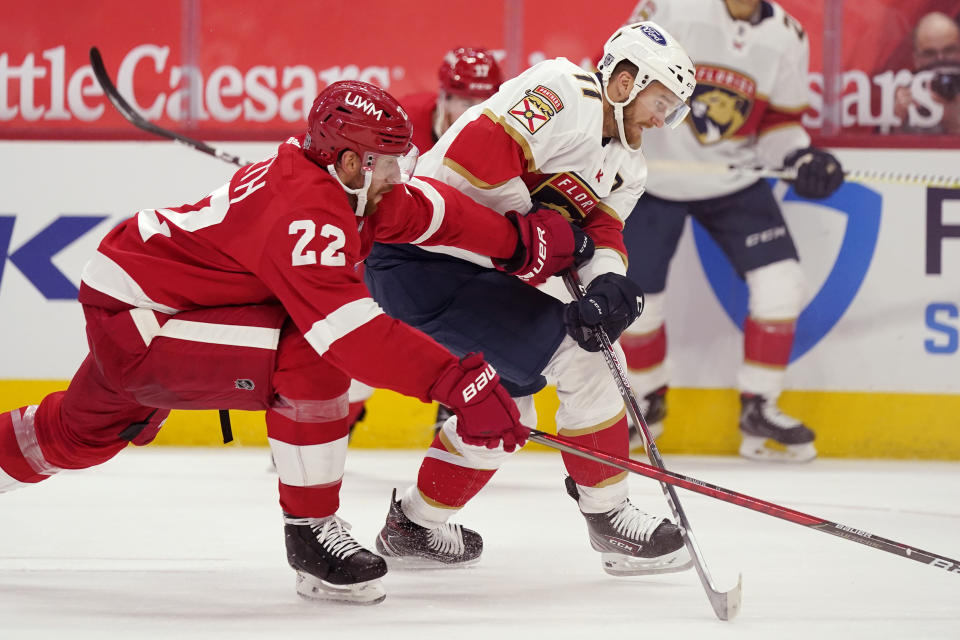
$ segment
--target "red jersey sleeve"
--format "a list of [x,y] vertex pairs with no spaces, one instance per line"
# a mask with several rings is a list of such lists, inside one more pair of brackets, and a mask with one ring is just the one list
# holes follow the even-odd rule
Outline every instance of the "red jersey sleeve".
[[409,183],[394,189],[382,199],[375,214],[375,240],[384,243],[403,243],[450,246],[497,258],[508,258],[514,253],[518,239],[515,228],[502,215],[478,203],[451,186],[430,178],[414,178]]

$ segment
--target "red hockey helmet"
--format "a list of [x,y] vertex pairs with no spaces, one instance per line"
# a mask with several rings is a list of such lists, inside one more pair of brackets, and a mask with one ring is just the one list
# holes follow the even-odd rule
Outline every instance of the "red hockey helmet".
[[502,81],[502,74],[500,68],[491,52],[483,48],[459,47],[447,53],[438,72],[441,90],[448,95],[459,95],[486,99],[496,92]]
[[307,134],[304,144],[304,151],[307,156],[322,166],[333,164],[344,149],[357,152],[361,157],[370,154],[403,156],[411,149],[413,126],[399,102],[383,89],[368,83],[356,81],[341,81],[330,84],[316,97],[307,118]]

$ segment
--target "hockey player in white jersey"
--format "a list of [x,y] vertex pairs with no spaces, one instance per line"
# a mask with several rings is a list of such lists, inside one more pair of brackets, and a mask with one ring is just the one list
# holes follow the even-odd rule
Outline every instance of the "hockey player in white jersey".
[[[613,340],[641,313],[642,291],[627,277],[622,225],[645,188],[646,168],[639,146],[646,130],[682,122],[695,83],[693,65],[679,44],[665,31],[651,22],[622,27],[607,42],[596,74],[561,58],[544,61],[504,84],[494,96],[467,111],[420,161],[420,171],[455,187],[497,211],[555,209],[580,225],[596,244],[595,255],[578,269],[588,291],[584,301],[567,303],[513,279],[499,278],[490,260],[479,255],[441,247],[426,252],[411,246],[376,246],[367,262],[367,281],[375,298],[390,313],[427,333],[456,353],[480,349],[496,368],[520,407],[523,425],[537,425],[532,395],[550,382],[557,385],[560,405],[556,418],[559,434],[582,444],[624,456],[628,451],[628,430],[623,402],[603,360],[593,331],[601,324]],[[392,504],[376,546],[385,556],[408,561],[463,564],[478,560],[483,542],[478,533],[446,522],[479,491],[508,456],[501,450],[468,445],[457,435],[453,418],[439,431],[421,465],[418,480]],[[626,473],[563,453],[568,489],[586,520],[591,546],[600,552],[604,570],[617,576],[680,570],[690,566],[679,528],[667,519],[645,513],[629,502]],[[441,545],[438,540],[458,539],[457,545]]]
[[[777,408],[803,297],[803,278],[793,240],[768,183],[748,173],[698,174],[652,171],[644,198],[638,203],[624,232],[631,260],[629,274],[647,293],[645,313],[621,337],[634,389],[645,398],[647,420],[659,433],[666,410],[665,397],[668,383],[664,318],[664,292],[669,263],[676,249],[687,215],[693,216],[717,241],[749,288],[749,313],[744,326],[744,361],[739,371],[741,455],[750,459],[806,461],[816,456],[813,431]],[[797,168],[794,191],[803,198],[827,198],[844,182],[838,161],[828,152],[813,147],[799,119],[807,105],[808,40],[801,26],[776,3],[758,0],[645,0],[639,3],[628,21],[653,18],[686,44],[696,62],[697,86],[691,101],[692,116],[674,136],[653,131],[644,141],[645,152],[653,163],[732,165]],[[639,447],[643,442],[635,432],[632,441]]]

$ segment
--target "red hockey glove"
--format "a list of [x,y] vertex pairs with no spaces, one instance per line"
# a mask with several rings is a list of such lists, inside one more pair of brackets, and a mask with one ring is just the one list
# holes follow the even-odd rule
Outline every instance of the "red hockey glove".
[[482,354],[470,353],[446,368],[441,374],[430,390],[430,396],[451,409],[457,417],[457,432],[465,443],[495,449],[503,442],[504,451],[511,452],[518,446],[523,446],[530,431],[519,423],[519,412],[515,403],[499,382],[500,378],[491,365],[484,361]]
[[844,173],[838,160],[831,153],[812,147],[796,150],[787,155],[784,161],[785,167],[794,167],[797,173],[796,178],[792,181],[796,194],[804,198],[813,199],[823,199],[835,192],[844,183]]
[[564,319],[568,335],[575,339],[582,348],[588,351],[600,351],[602,347],[597,332],[598,326],[603,328],[611,342],[615,342],[623,331],[628,327],[640,316],[643,306],[643,293],[639,286],[627,277],[614,273],[604,273],[594,279],[586,289],[586,295],[581,299],[567,304],[564,310]]
[[506,213],[506,217],[514,224],[518,233],[518,243],[513,255],[506,260],[494,259],[494,265],[499,269],[516,276],[533,286],[544,283],[548,278],[565,270],[574,264],[578,265],[590,259],[594,251],[593,241],[579,228],[569,222],[558,213],[549,209],[541,209],[526,215],[521,215],[512,211]]

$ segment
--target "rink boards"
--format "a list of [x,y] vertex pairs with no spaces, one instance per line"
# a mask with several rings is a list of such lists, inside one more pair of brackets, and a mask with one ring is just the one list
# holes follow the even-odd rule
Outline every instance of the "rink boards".
[[[832,198],[819,204],[798,200],[783,183],[774,186],[796,241],[809,286],[782,402],[784,408],[809,423],[818,433],[818,448],[824,456],[960,459],[960,353],[960,192],[888,183],[847,184]],[[137,210],[195,201],[230,177],[231,166],[164,142],[120,142],[110,143],[0,142],[0,170],[5,182],[0,202],[0,406],[10,408],[39,400],[44,393],[63,387],[86,353],[82,312],[73,298],[84,262],[110,227]],[[674,388],[662,447],[665,451],[728,454],[737,448],[735,375],[740,358],[746,292],[704,233],[690,227],[673,262],[667,297],[668,336]],[[419,447],[429,442],[434,407],[378,390],[354,439],[355,447]],[[925,150],[838,150],[847,168],[939,173],[956,164],[956,152]],[[169,444],[214,444],[219,436],[215,411],[172,415],[157,442]],[[234,429],[241,444],[265,444],[261,416],[235,412]],[[552,429],[556,397],[549,388],[538,396],[541,429]],[[253,159],[272,153],[273,145],[224,143],[224,148]]]

